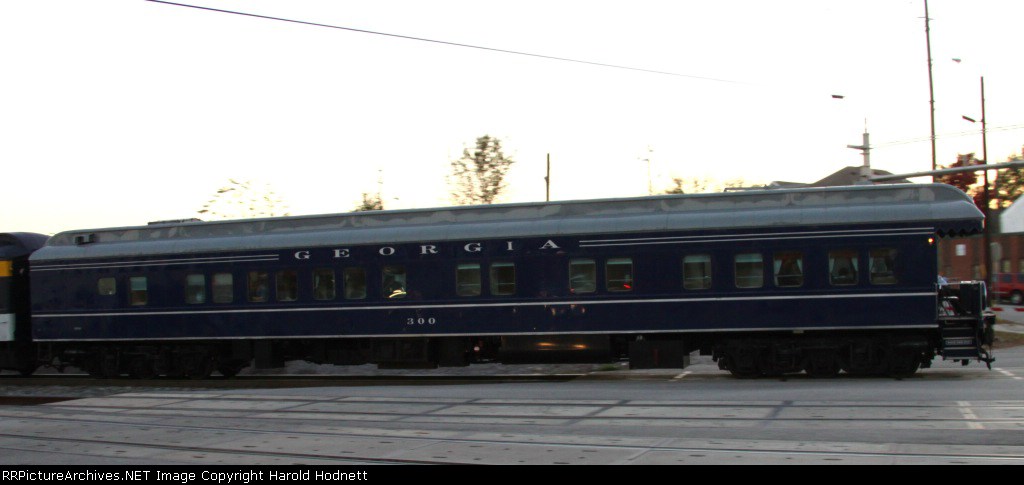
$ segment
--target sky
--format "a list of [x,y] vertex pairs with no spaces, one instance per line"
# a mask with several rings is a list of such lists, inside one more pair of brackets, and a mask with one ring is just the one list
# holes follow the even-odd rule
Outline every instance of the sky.
[[[0,4],[0,197],[0,232],[42,232],[140,225],[150,221],[193,217],[230,178],[268,185],[294,215],[352,211],[364,192],[381,193],[386,209],[449,206],[449,164],[481,135],[498,137],[514,163],[502,202],[543,201],[546,156],[551,155],[551,200],[642,196],[670,188],[673,177],[706,181],[711,188],[738,179],[754,185],[779,180],[811,183],[845,166],[862,164],[861,152],[846,146],[860,144],[865,126],[871,134],[871,166],[899,174],[931,169],[928,73],[923,0],[717,0],[550,1],[392,0],[196,0],[193,5],[406,36],[618,66],[609,67],[237,15],[140,0],[3,0]],[[984,76],[989,160],[1001,163],[1024,147],[1024,65],[1021,61],[1024,3],[1018,0],[930,0],[938,164],[954,163],[958,153],[981,152],[981,127],[961,117],[981,118],[980,76]]]

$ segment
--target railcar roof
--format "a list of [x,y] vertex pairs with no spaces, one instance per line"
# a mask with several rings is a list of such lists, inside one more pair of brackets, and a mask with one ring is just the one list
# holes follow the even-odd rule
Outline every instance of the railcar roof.
[[32,233],[0,233],[0,258],[5,259],[22,257],[31,253],[44,245],[49,237],[44,235]]
[[133,227],[69,231],[54,235],[43,249],[34,253],[32,260],[45,260],[199,253],[385,243],[436,242],[448,240],[479,240],[512,237],[540,237],[682,230],[718,230],[865,224],[925,223],[934,227],[938,235],[974,234],[982,228],[983,215],[968,196],[956,188],[941,184],[905,184],[729,192],[717,194],[671,195],[634,198],[568,201],[367,212],[209,222],[186,222]]

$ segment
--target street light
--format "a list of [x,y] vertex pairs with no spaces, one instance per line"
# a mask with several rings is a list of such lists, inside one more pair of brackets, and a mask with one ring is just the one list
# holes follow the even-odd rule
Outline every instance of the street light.
[[653,150],[651,146],[647,146],[648,156],[645,158],[638,158],[639,161],[646,162],[647,166],[648,178],[648,195],[653,195],[653,191],[651,171],[651,161]]

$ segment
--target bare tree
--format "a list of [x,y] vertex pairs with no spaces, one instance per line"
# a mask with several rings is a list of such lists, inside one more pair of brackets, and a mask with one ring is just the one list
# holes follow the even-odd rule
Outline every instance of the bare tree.
[[353,210],[357,212],[364,211],[377,211],[384,210],[384,208],[380,193],[373,195],[364,192],[362,195],[362,203]]
[[680,177],[672,177],[673,185],[663,191],[664,194],[704,193],[707,192],[710,184],[709,180],[705,178],[699,179],[695,178],[687,181]]
[[747,187],[749,183],[745,179],[741,178],[737,178],[735,179],[731,179],[724,182],[724,188],[727,189],[731,188],[733,189]]
[[505,176],[515,161],[503,154],[500,139],[485,135],[476,139],[475,149],[471,152],[469,148],[464,149],[462,157],[451,162],[452,172],[448,182],[455,187],[451,195],[453,202],[460,205],[491,204],[506,188],[504,181]]
[[669,188],[664,190],[664,194],[685,194],[684,186],[683,188],[684,183],[683,179],[679,177],[672,177],[673,185]]
[[229,185],[220,188],[212,198],[197,212],[205,217],[219,219],[236,219],[283,216],[289,215],[287,208],[282,199],[273,192],[268,184],[259,185],[250,180],[240,181],[233,179],[229,179]]

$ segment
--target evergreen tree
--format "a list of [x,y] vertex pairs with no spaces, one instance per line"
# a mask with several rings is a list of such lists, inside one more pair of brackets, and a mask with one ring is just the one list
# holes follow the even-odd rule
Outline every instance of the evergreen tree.
[[[993,185],[996,191],[990,196],[997,201],[997,208],[1004,208],[1008,207],[1014,203],[1024,191],[1024,169],[1005,169],[998,172]],[[1013,155],[1007,157],[1007,161],[1013,161],[1018,159],[1024,157],[1024,148],[1020,157]]]

